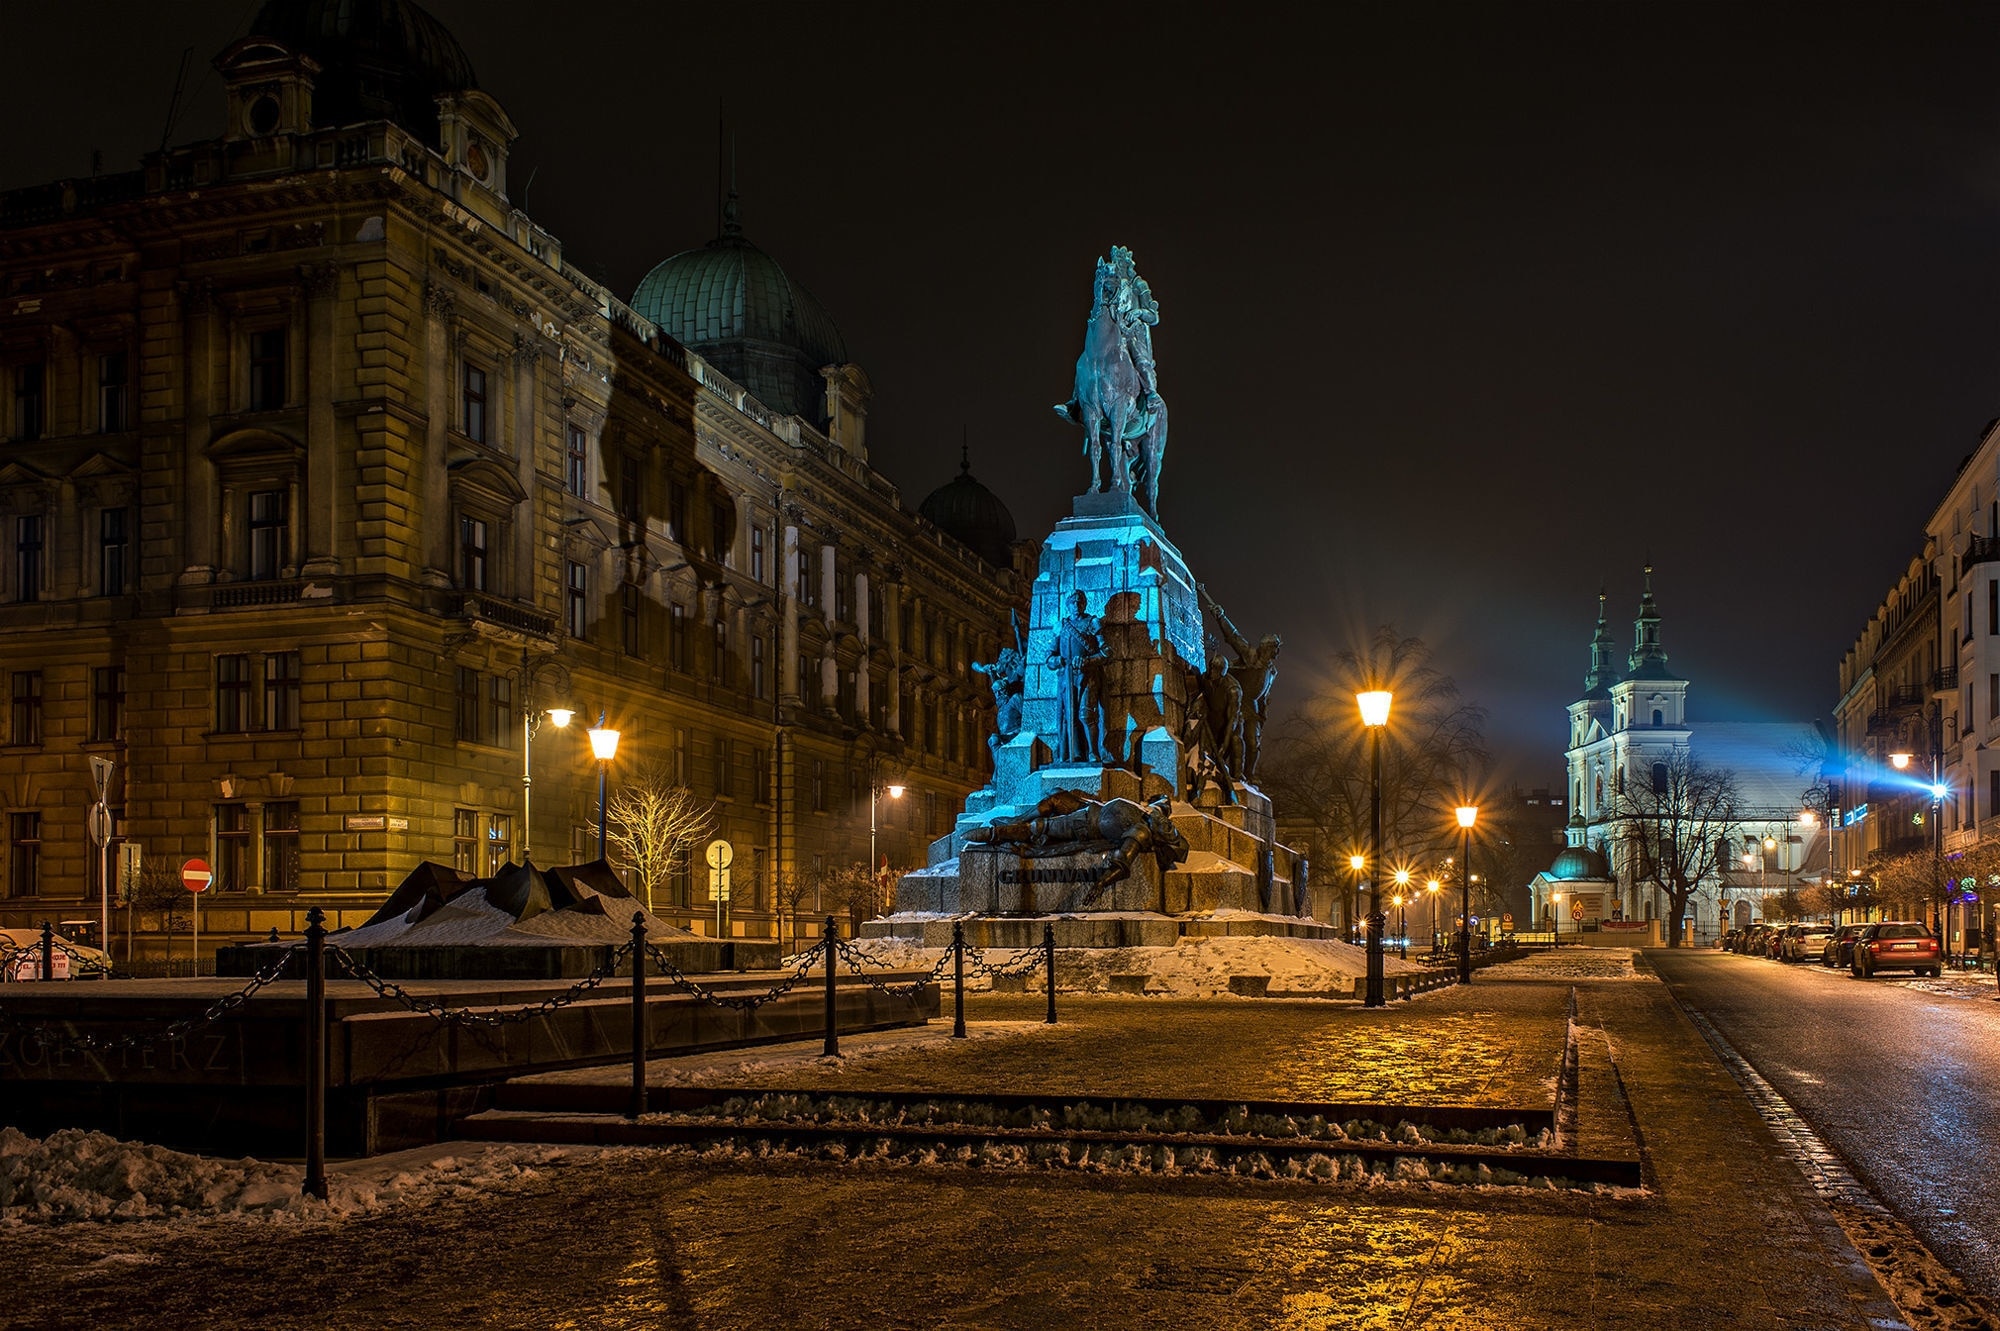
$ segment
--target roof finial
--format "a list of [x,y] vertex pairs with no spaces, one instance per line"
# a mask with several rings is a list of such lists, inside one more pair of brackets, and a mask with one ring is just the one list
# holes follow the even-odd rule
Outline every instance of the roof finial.
[[961,466],[961,473],[969,476],[969,426],[962,425]]
[[723,210],[722,232],[725,236],[736,237],[742,234],[739,199],[736,181],[736,150],[735,137],[732,131],[729,137],[729,188]]

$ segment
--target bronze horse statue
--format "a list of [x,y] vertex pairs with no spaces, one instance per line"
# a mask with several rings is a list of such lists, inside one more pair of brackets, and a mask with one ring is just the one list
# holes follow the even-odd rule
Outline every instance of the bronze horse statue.
[[1128,492],[1132,489],[1131,456],[1128,440],[1136,430],[1143,435],[1148,421],[1139,415],[1141,382],[1116,314],[1115,276],[1100,259],[1096,292],[1083,350],[1076,363],[1073,396],[1069,402],[1055,406],[1057,415],[1085,429],[1084,451],[1092,462],[1091,494],[1104,489],[1104,460],[1109,452],[1111,487]]

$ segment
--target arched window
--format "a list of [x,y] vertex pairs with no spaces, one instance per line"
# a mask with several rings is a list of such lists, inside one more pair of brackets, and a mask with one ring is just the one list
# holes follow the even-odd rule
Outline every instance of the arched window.
[[1652,712],[1652,725],[1658,727],[1664,725],[1664,715],[1661,709],[1656,708]]
[[1651,772],[1652,780],[1652,790],[1655,795],[1665,795],[1668,787],[1668,764],[1664,762],[1655,762],[1652,766]]

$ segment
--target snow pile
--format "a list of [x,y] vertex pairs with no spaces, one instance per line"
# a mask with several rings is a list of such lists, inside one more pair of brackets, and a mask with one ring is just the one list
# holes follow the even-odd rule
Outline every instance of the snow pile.
[[[1120,977],[1119,991],[1169,997],[1208,998],[1229,995],[1231,978],[1241,976],[1268,977],[1267,996],[1351,996],[1356,978],[1366,976],[1366,949],[1343,941],[1269,936],[1184,937],[1173,947],[1057,949],[1057,987],[1064,992],[1101,993],[1113,991],[1112,977]],[[869,939],[854,944],[877,962],[900,969],[930,969],[945,955],[945,949],[925,948],[903,939]],[[988,949],[983,956],[988,965],[1010,968],[1040,950]],[[1427,974],[1425,967],[1391,955],[1385,958],[1385,974]],[[968,964],[967,991],[989,990],[991,981]],[[1039,968],[1028,977],[1031,987],[1044,982]]]
[[1517,960],[1497,964],[1478,971],[1479,978],[1534,980],[1582,980],[1613,979],[1630,980],[1646,977],[1634,967],[1634,953],[1630,949],[1613,947],[1575,946],[1534,953]]
[[536,1168],[564,1154],[551,1147],[454,1147],[451,1153],[424,1152],[421,1159],[388,1157],[331,1173],[326,1202],[302,1195],[302,1166],[197,1156],[80,1129],[62,1129],[40,1140],[9,1127],[0,1128],[0,1225],[86,1221],[240,1217],[284,1222],[331,1219],[377,1212],[395,1204],[410,1204],[489,1191],[508,1182],[536,1177]]

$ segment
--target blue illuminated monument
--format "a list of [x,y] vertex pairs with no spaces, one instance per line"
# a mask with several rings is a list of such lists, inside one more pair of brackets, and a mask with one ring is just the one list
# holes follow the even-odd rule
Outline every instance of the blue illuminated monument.
[[[1092,480],[1042,545],[1026,633],[979,670],[989,678],[998,705],[992,780],[970,796],[951,833],[931,845],[928,867],[900,879],[896,915],[865,925],[868,934],[947,942],[953,917],[964,916],[972,941],[1004,946],[1039,941],[1043,922],[1054,921],[1062,945],[1170,945],[1184,934],[1259,933],[1334,936],[1313,914],[1306,862],[1276,840],[1270,803],[1255,786],[1255,758],[1278,645],[1275,636],[1251,646],[1205,594],[1158,520],[1158,492],[1168,427],[1150,340],[1159,308],[1125,248],[1098,262],[1092,305],[1072,396],[1056,413],[1082,427]],[[1205,604],[1236,661],[1210,650]]]

